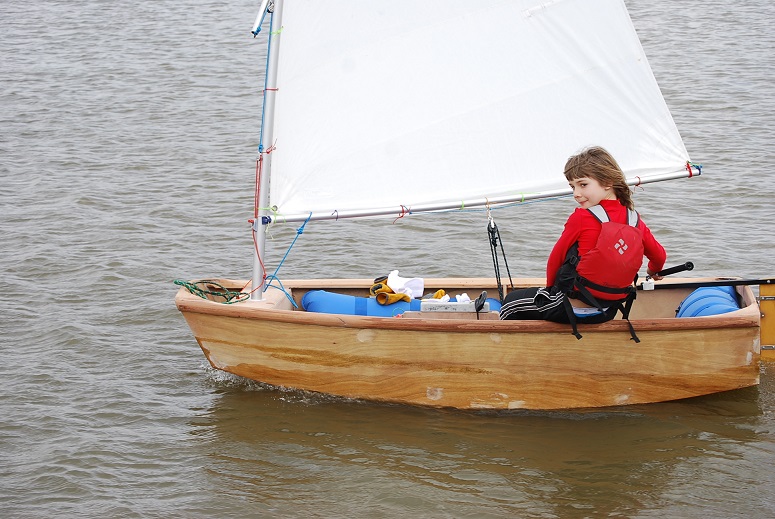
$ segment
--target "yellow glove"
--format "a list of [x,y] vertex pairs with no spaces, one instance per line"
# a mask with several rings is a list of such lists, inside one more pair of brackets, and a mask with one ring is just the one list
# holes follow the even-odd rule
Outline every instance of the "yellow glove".
[[410,302],[411,298],[406,294],[398,294],[391,292],[381,292],[376,294],[376,299],[379,304],[383,305],[387,305],[395,303],[399,301],[403,301]]
[[393,290],[385,283],[375,283],[370,289],[370,295],[375,296],[380,293],[393,293]]

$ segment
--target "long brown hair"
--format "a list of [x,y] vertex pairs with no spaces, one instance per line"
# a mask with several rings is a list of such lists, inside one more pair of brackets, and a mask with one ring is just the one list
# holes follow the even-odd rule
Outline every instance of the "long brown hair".
[[617,198],[623,206],[634,210],[634,204],[631,197],[631,192],[621,168],[611,154],[603,148],[595,146],[583,150],[579,153],[570,157],[565,164],[564,173],[567,180],[575,180],[581,178],[592,178],[605,187],[611,186]]

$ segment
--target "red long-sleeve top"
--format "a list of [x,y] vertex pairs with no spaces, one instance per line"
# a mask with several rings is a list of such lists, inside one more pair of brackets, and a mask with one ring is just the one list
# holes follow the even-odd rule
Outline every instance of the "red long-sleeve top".
[[[595,216],[585,209],[577,208],[570,216],[565,224],[563,232],[553,248],[547,262],[547,286],[553,286],[558,270],[565,260],[567,252],[577,241],[579,245],[578,252],[582,256],[595,246],[602,226]],[[643,238],[644,254],[649,260],[648,267],[651,271],[656,272],[663,269],[666,258],[666,251],[654,237],[641,218],[637,227],[642,230]],[[602,200],[600,203],[609,215],[610,221],[627,222],[627,209],[617,200]]]

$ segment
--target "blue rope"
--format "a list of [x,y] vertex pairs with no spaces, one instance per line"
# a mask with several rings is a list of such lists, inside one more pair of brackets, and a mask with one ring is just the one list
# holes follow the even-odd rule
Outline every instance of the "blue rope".
[[305,225],[311,220],[312,212],[308,217],[296,231],[296,235],[288,248],[286,252],[273,274],[266,277],[264,291],[268,289],[272,280],[276,280],[280,286],[275,288],[281,290],[288,298],[295,308],[298,308],[295,302],[288,292],[286,291],[277,275],[279,271],[299,237],[304,231]]
[[282,291],[283,293],[288,299],[294,308],[298,309],[298,306],[288,291],[284,287],[282,283],[279,278],[278,279],[275,275],[271,275],[267,277],[267,281],[272,280],[276,281],[280,287],[267,284],[265,285],[264,292],[271,287]]

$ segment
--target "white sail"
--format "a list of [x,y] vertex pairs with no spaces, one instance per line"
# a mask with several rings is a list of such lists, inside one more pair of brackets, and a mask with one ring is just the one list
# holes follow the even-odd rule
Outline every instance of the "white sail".
[[394,0],[386,3],[355,0],[284,0],[280,49],[273,138],[272,167],[270,198],[280,222],[321,217],[399,213],[404,208],[412,211],[468,206],[567,192],[567,183],[562,173],[566,158],[588,145],[602,145],[614,155],[633,183],[683,175],[689,157],[656,82],[622,0],[510,0],[473,2],[469,0]]

